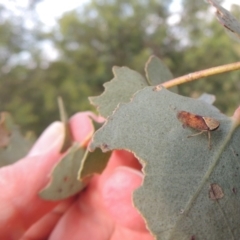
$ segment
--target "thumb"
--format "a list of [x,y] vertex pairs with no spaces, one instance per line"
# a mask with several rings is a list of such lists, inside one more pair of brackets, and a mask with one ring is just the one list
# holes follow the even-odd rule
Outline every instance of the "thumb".
[[63,140],[63,125],[60,123],[54,123],[47,128],[31,150],[27,157],[24,158],[14,164],[4,167],[0,169],[0,186],[2,194],[0,196],[0,210],[1,214],[0,219],[0,239],[18,239],[31,225],[57,205],[59,202],[48,202],[39,198],[38,193],[46,184],[48,180],[47,175],[50,171],[52,167],[60,158],[59,150]]

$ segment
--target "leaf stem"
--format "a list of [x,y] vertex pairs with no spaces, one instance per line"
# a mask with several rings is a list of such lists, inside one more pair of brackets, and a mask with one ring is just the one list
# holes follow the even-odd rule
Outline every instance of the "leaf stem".
[[155,90],[160,90],[162,86],[166,88],[170,88],[178,85],[196,80],[206,77],[223,73],[240,69],[240,62],[236,62],[234,63],[228,64],[203,70],[191,73],[188,74],[171,80],[158,85],[155,88]]

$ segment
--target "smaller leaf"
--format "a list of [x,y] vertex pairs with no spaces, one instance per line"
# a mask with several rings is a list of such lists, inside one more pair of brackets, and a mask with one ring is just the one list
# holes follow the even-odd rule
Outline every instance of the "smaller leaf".
[[66,112],[63,101],[61,97],[58,97],[58,103],[60,115],[60,118],[63,124],[64,124],[64,128],[65,132],[64,135],[64,139],[63,144],[61,148],[60,153],[64,153],[72,144],[72,136],[68,121],[67,113]]
[[197,99],[203,101],[211,105],[215,102],[216,98],[215,95],[204,93]]
[[[78,174],[78,180],[81,181],[85,181],[89,179],[92,175],[96,173],[101,174],[105,168],[108,162],[111,152],[105,153],[103,153],[100,149],[96,149],[96,151],[92,152],[90,152],[87,150],[81,162],[81,165]],[[103,123],[103,118],[95,118],[92,116],[91,118],[95,131],[102,127]]]
[[169,80],[173,79],[173,76],[171,72],[170,71],[159,58],[153,55],[153,56],[150,57],[146,64],[145,69],[147,79],[151,86],[157,85],[166,81]]
[[218,20],[225,28],[225,29],[227,32],[233,39],[238,41],[239,43],[240,41],[240,22],[228,11],[220,5],[214,0],[207,0],[210,4],[216,8],[216,15],[218,19]]
[[0,115],[0,148],[4,148],[7,147],[10,141],[11,132],[9,130],[6,125],[5,120],[6,122],[6,117],[7,113],[2,112]]
[[87,150],[87,154],[84,157],[81,163],[81,166],[78,174],[78,178],[80,181],[87,177],[88,177],[94,174],[95,173],[101,174],[105,168],[108,162],[111,152],[104,153],[99,149],[97,149],[93,152],[88,152]]
[[16,125],[12,119],[11,115],[5,112],[3,112],[2,114],[1,112],[0,129],[0,167],[8,165],[13,163],[24,157],[28,152],[32,146],[34,140],[31,136],[31,138],[27,138],[22,135],[20,131],[18,126]]
[[85,183],[77,181],[78,171],[80,165],[85,153],[84,149],[80,147],[79,143],[75,143],[72,147],[70,147],[67,153],[55,167],[51,175],[51,181],[39,194],[41,198],[48,200],[59,200],[67,198],[76,194],[80,191],[85,187]]
[[[51,174],[51,181],[46,188],[45,188],[40,192],[40,196],[45,199],[50,200],[60,200],[74,195],[83,189],[86,185],[92,174],[97,173],[101,173],[105,168],[109,158],[109,154],[104,154],[100,151],[96,151],[95,153],[90,153],[82,147],[92,136],[94,128],[91,132],[88,126],[87,128],[90,134],[86,134],[87,132],[83,129],[80,130],[85,131],[86,137],[85,141],[81,143],[73,143],[61,160],[54,168]],[[87,113],[86,111],[85,116],[87,115],[91,124],[95,127],[101,124],[104,120],[103,118],[95,116],[93,113]],[[61,116],[63,122],[67,123],[67,118],[65,112],[62,111]],[[63,109],[61,102],[60,104],[60,109]],[[78,171],[80,176],[78,181]]]
[[[174,78],[171,72],[159,58],[153,55],[153,56],[150,57],[146,64],[145,69],[147,79],[150,84],[149,85],[153,86],[158,85]],[[174,87],[169,90],[172,90],[173,92],[177,92],[177,87]]]

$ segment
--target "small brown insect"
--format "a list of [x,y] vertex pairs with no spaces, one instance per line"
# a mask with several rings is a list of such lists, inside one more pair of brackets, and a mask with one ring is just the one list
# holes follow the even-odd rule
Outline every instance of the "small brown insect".
[[208,134],[208,146],[210,150],[211,148],[211,131],[217,130],[220,125],[220,123],[215,119],[198,115],[193,114],[189,112],[183,111],[179,111],[177,114],[177,118],[183,123],[183,127],[190,127],[194,129],[200,130],[201,132],[188,136],[189,137],[191,137],[199,135],[203,133],[203,132],[207,132]]

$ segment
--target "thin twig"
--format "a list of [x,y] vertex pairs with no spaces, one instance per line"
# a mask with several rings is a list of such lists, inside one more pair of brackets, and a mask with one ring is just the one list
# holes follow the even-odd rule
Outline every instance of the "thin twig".
[[158,85],[155,88],[156,91],[160,90],[162,86],[166,88],[170,88],[178,85],[196,80],[206,77],[219,74],[236,70],[239,70],[240,68],[240,62],[236,62],[234,63],[228,64],[203,70],[188,74],[171,80]]

